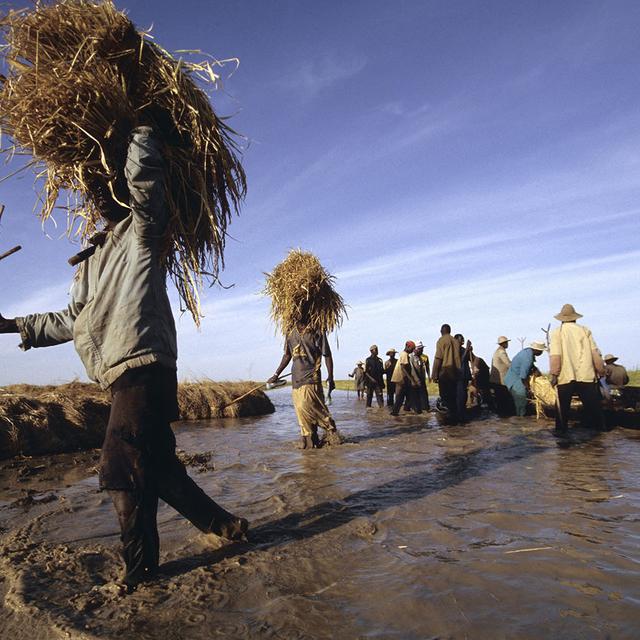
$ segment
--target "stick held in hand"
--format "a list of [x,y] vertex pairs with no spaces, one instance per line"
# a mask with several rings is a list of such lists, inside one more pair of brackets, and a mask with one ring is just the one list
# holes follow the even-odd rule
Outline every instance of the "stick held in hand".
[[21,250],[22,248],[19,244],[11,249],[4,253],[0,254],[0,260],[2,260],[17,252]]

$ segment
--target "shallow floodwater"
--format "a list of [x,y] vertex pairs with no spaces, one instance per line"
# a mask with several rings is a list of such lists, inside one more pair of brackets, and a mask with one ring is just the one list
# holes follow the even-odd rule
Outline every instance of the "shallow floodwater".
[[95,452],[3,463],[0,467],[0,560],[2,564],[0,635],[14,638],[152,638],[157,640],[215,638],[574,638],[637,638],[640,634],[640,508],[640,432],[620,429],[603,434],[575,431],[570,441],[557,442],[550,433],[550,423],[528,418],[497,419],[487,415],[461,427],[440,426],[437,415],[390,417],[386,410],[368,409],[351,394],[335,392],[331,409],[348,444],[307,452],[296,450],[298,435],[288,389],[270,393],[278,411],[266,417],[178,425],[178,446],[188,454],[203,454],[189,472],[220,504],[252,521],[252,542],[225,546],[216,537],[203,535],[164,504],[159,511],[162,568],[158,580],[121,599],[109,584],[119,574],[118,535],[109,499],[97,491]]

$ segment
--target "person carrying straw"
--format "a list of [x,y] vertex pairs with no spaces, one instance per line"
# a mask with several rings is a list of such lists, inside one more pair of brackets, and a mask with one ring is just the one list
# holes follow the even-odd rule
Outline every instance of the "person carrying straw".
[[[302,438],[301,448],[306,450],[321,447],[325,444],[341,444],[341,439],[334,420],[325,402],[321,378],[322,357],[327,367],[327,378],[329,393],[335,388],[333,373],[333,358],[326,334],[340,325],[346,313],[343,300],[333,287],[334,278],[324,270],[317,257],[308,252],[293,250],[266,278],[265,293],[272,298],[271,316],[274,321],[281,329],[285,337],[284,354],[274,374],[267,382],[275,382],[288,364],[292,361],[292,398]],[[325,431],[325,438],[321,440],[318,434],[318,426]]]
[[[186,306],[198,317],[193,288],[181,278],[196,282],[195,265],[220,258],[230,203],[237,202],[245,179],[241,168],[225,145],[198,166],[200,135],[224,142],[211,107],[178,62],[146,40],[110,2],[65,1],[51,5],[37,5],[32,11],[10,12],[0,22],[10,44],[4,50],[5,57],[20,59],[12,77],[4,78],[0,99],[0,122],[16,144],[46,166],[51,184],[47,185],[48,216],[62,186],[78,194],[80,201],[81,232],[91,236],[89,247],[79,254],[70,303],[65,310],[0,320],[0,333],[20,333],[24,350],[72,341],[89,377],[111,392],[112,404],[100,460],[99,484],[112,498],[120,526],[125,570],[121,585],[127,592],[156,572],[159,562],[159,541],[156,518],[160,497],[202,531],[231,540],[245,539],[249,523],[218,505],[190,478],[175,452],[176,441],[170,423],[178,419],[176,330],[166,287],[167,271],[173,274]],[[190,189],[202,189],[200,198],[181,190],[182,176],[191,174]],[[215,189],[209,189],[212,173],[225,166],[230,173],[218,176]],[[197,219],[208,220],[197,228],[191,224]],[[203,205],[211,216],[200,218]]]

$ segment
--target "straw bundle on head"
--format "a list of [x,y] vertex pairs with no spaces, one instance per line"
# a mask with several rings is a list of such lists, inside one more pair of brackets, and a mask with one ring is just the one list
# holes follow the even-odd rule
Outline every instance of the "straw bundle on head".
[[38,177],[44,179],[41,214],[43,220],[50,216],[62,190],[69,190],[70,231],[85,238],[92,234],[100,217],[91,188],[106,181],[115,200],[128,204],[128,196],[122,173],[130,130],[139,124],[148,124],[164,139],[167,170],[165,189],[170,218],[163,258],[187,309],[199,321],[199,292],[204,276],[216,280],[223,261],[227,225],[245,194],[246,184],[233,131],[215,115],[208,98],[197,82],[215,83],[217,79],[209,62],[197,64],[178,60],[140,34],[124,13],[118,11],[111,1],[66,0],[53,4],[37,2],[31,10],[11,11],[0,18],[0,26],[5,42],[0,51],[9,72],[7,77],[0,76],[0,133],[9,135],[9,143],[2,151],[32,155],[40,169]]
[[335,278],[325,270],[316,256],[311,253],[300,250],[291,250],[285,260],[275,267],[272,272],[266,275],[266,282],[264,293],[272,297],[271,318],[286,336],[295,326],[301,326],[310,331],[330,332],[341,325],[347,314],[343,299],[334,288]]

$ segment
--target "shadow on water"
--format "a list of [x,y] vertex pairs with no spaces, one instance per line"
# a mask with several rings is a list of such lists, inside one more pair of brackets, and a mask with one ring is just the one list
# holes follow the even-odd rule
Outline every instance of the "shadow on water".
[[[218,550],[205,552],[189,558],[182,558],[168,562],[161,567],[160,574],[166,577],[173,577],[247,552],[253,549],[262,550],[285,544],[289,541],[307,539],[344,525],[357,518],[372,516],[379,511],[424,498],[475,477],[482,476],[516,460],[524,459],[548,450],[548,444],[544,444],[527,435],[517,435],[506,443],[466,453],[445,453],[445,462],[432,468],[353,493],[342,499],[322,502],[302,512],[293,513],[251,529],[250,542],[230,545]],[[585,444],[599,436],[600,432],[576,430],[558,446],[566,447]],[[414,425],[405,429],[415,431],[419,425]]]

